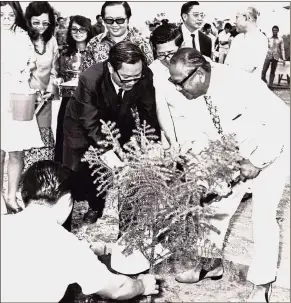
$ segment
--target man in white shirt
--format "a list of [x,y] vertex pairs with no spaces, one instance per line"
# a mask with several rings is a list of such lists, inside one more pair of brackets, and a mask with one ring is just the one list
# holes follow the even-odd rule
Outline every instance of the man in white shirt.
[[237,68],[241,69],[253,74],[257,77],[261,78],[261,74],[268,49],[268,42],[266,36],[262,33],[260,31],[257,26],[257,20],[258,12],[254,7],[249,7],[244,11],[238,13],[236,17],[236,25],[237,29],[240,33],[232,40],[231,45],[225,60],[225,64]]
[[73,176],[70,170],[58,163],[48,160],[34,163],[24,174],[22,184],[22,196],[26,208],[21,212],[15,215],[2,215],[1,227],[1,302],[58,302],[62,299],[69,284],[78,283],[81,287],[83,293],[87,295],[96,293],[102,297],[119,300],[126,300],[142,294],[146,295],[159,293],[155,277],[151,275],[141,275],[135,280],[125,276],[113,274],[99,261],[87,242],[80,241],[61,226],[65,221],[70,213],[73,205],[71,196],[74,192],[74,185]]
[[181,29],[183,36],[183,42],[182,47],[192,47],[196,49],[203,55],[207,57],[212,58],[212,43],[211,39],[200,31],[203,23],[203,20],[205,16],[204,12],[200,9],[199,2],[195,1],[191,1],[182,5],[181,10],[181,16],[183,23]]
[[[248,181],[239,183],[230,196],[213,205],[215,213],[224,215],[223,220],[215,220],[211,222],[221,233],[210,232],[208,238],[218,249],[222,249],[225,234],[230,220],[239,205],[246,190],[251,186],[253,197],[253,208],[252,213],[254,248],[252,259],[247,279],[255,285],[248,302],[264,302],[269,293],[271,283],[275,281],[276,276],[279,246],[279,227],[276,220],[276,211],[284,189],[286,178],[289,174],[290,138],[290,116],[288,106],[268,88],[262,80],[255,78],[248,73],[220,64],[210,65],[200,53],[190,48],[184,48],[177,51],[170,61],[170,68],[171,80],[178,90],[186,97],[185,101],[199,102],[204,99],[204,107],[209,109],[211,119],[205,119],[200,131],[210,129],[208,124],[215,120],[216,133],[209,134],[214,139],[224,134],[235,134],[240,154],[244,159],[241,163],[241,175]],[[205,278],[217,279],[223,275],[223,264],[216,263],[217,266],[206,269],[200,264],[193,269],[176,276],[178,282],[195,283]],[[225,87],[230,87],[230,89],[220,89]]]
[[219,60],[218,62],[223,64],[225,60],[225,58],[228,52],[230,44],[230,38],[231,34],[230,31],[232,27],[230,23],[226,23],[223,31],[219,33],[218,37],[219,45]]

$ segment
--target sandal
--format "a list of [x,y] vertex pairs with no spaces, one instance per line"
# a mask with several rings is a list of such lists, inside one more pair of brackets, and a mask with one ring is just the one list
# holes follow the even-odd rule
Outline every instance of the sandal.
[[196,268],[186,271],[180,274],[175,277],[175,280],[181,283],[197,283],[205,279],[218,280],[220,280],[222,278],[224,270],[222,265],[221,267],[222,269],[222,273],[218,275],[216,274],[207,276],[208,273],[210,273],[219,267],[217,267],[210,270],[205,270],[201,265],[197,265]]

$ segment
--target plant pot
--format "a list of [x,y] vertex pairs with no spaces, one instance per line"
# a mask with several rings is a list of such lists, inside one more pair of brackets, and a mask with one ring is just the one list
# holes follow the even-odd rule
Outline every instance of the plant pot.
[[12,93],[10,94],[11,98],[12,118],[17,121],[29,121],[33,120],[33,117],[35,112],[36,92],[32,91],[25,94],[26,93]]

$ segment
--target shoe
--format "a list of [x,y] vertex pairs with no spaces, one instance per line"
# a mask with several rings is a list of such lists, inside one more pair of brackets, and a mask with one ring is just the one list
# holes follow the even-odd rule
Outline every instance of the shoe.
[[21,207],[15,208],[17,209],[10,207],[12,206],[10,206],[6,204],[7,210],[7,214],[16,214],[22,211],[23,210]]
[[218,280],[222,278],[224,270],[222,265],[219,266],[208,271],[204,269],[203,268],[201,264],[195,267],[196,268],[184,272],[176,276],[175,279],[177,282],[184,283],[197,283],[205,279]]
[[270,301],[271,294],[272,290],[272,284],[268,284],[270,285],[261,286],[263,285],[255,286],[254,288],[250,295],[247,299],[246,302],[265,302],[269,303]]
[[100,216],[100,215],[99,211],[94,210],[90,208],[89,208],[87,212],[87,214],[86,212],[83,218],[83,222],[86,223],[91,224],[95,223]]

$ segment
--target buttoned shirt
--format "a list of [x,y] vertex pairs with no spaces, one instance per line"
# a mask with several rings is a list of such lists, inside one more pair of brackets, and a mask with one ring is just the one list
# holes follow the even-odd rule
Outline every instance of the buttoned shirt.
[[283,37],[271,37],[269,38],[268,39],[268,49],[267,58],[269,59],[273,59],[279,61],[280,59],[285,60],[285,55],[284,42],[282,38]]
[[184,40],[182,44],[182,47],[188,47],[192,48],[193,46],[193,37],[190,35],[193,34],[195,35],[195,48],[200,52],[199,32],[199,29],[195,30],[194,32],[190,32],[186,27],[185,24],[182,24],[181,28],[182,30],[183,38]]
[[[225,64],[240,69],[251,72],[259,78],[261,78],[261,74],[263,67],[264,61],[266,57],[268,49],[268,44],[267,39],[264,34],[262,34],[258,29],[245,33],[241,33],[236,36],[232,41],[231,45],[225,60]],[[253,71],[254,67],[256,69]]]
[[[111,39],[109,32],[103,33],[92,38],[88,43],[86,48],[87,54],[83,62],[81,70],[83,71],[92,65],[98,63],[106,61],[108,58],[111,47],[117,43]],[[136,45],[140,48],[144,55],[148,66],[153,60],[153,53],[149,43],[141,36],[134,31],[135,30],[130,29],[127,34],[123,41],[129,41]]]

